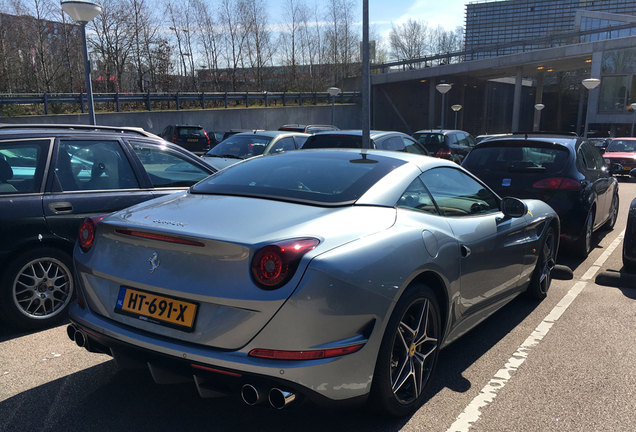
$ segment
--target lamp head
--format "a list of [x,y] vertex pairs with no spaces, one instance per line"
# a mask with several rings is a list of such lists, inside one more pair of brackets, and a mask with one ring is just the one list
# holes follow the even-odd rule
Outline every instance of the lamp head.
[[336,87],[329,87],[327,90],[327,91],[331,96],[335,96],[339,94],[341,91],[341,89]]
[[452,87],[451,84],[443,83],[436,85],[436,89],[442,94],[444,94],[448,92],[451,88]]
[[631,105],[630,103],[630,106],[632,109],[633,110],[636,112],[636,103],[632,103]]
[[534,106],[536,110],[541,111],[543,108],[544,110],[545,105],[540,103],[539,104],[535,104]]
[[456,112],[460,110],[461,110],[462,106],[463,105],[457,104],[456,105],[452,105],[451,108],[452,110]]
[[591,90],[595,88],[600,84],[600,80],[596,78],[591,78],[587,79],[583,79],[582,83],[588,90]]
[[97,2],[81,0],[63,0],[61,3],[62,10],[69,15],[72,19],[78,23],[87,23],[93,20],[102,10],[101,5]]

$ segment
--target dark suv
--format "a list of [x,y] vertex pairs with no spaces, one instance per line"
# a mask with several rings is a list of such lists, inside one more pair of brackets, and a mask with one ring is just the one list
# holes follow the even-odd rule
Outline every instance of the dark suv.
[[217,142],[215,134],[211,133],[212,138],[210,138],[204,128],[199,125],[178,125],[174,124],[166,127],[161,133],[161,137],[165,140],[181,146],[182,147],[196,154],[200,155],[211,149]]
[[433,156],[440,158],[448,159],[460,165],[464,159],[475,145],[475,139],[467,132],[456,130],[422,130],[416,132],[411,136],[425,146],[429,153]]
[[552,133],[521,133],[487,140],[477,144],[461,165],[478,177],[502,197],[512,196],[524,199],[539,199],[550,205],[558,213],[561,223],[561,238],[573,247],[573,252],[580,257],[587,257],[592,248],[592,233],[598,229],[612,230],[616,222],[619,206],[618,183],[611,173],[621,169],[620,165],[609,165],[588,140],[577,136]]
[[282,126],[277,130],[282,131],[298,132],[314,134],[315,133],[327,131],[336,131],[340,129],[332,125],[311,125],[291,124]]
[[110,213],[153,198],[184,190],[217,171],[199,157],[142,129],[71,125],[1,125],[0,130],[0,244],[0,318],[19,327],[34,329],[48,326],[63,319],[74,292],[73,270],[71,257],[79,226],[85,217]]

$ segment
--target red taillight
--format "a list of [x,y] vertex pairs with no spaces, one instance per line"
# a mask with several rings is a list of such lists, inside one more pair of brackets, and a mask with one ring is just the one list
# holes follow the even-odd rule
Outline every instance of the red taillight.
[[210,143],[210,139],[206,132],[204,130],[203,132],[207,141],[208,146]]
[[314,248],[319,244],[319,240],[311,238],[306,239],[297,239],[281,242],[266,246],[259,250],[253,257],[251,267],[251,273],[254,280],[259,287],[268,290],[279,288],[291,279],[303,255]]
[[532,187],[537,189],[564,190],[580,190],[582,186],[580,182],[569,178],[548,178],[535,182]]
[[85,218],[79,228],[78,235],[78,243],[81,249],[86,252],[91,248],[94,242],[96,233],[96,227],[97,223],[103,219],[106,215],[101,215],[103,216],[98,216]]
[[154,240],[174,243],[187,245],[201,247],[205,247],[205,244],[200,242],[181,238],[177,237],[169,236],[158,234],[145,232],[120,229],[116,229],[115,232],[126,235],[143,238]]
[[436,152],[436,157],[441,158],[450,158],[451,156],[451,150],[449,149],[441,149]]
[[176,144],[177,142],[177,135],[175,134],[172,138],[172,142]]
[[248,355],[255,357],[279,360],[309,360],[330,358],[350,354],[356,352],[362,348],[364,344],[355,345],[346,347],[321,350],[293,351],[274,350],[264,349],[253,349]]

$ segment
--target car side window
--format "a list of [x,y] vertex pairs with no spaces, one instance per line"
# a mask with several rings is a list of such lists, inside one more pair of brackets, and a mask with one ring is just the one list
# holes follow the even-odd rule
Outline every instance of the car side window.
[[436,215],[440,214],[428,191],[425,187],[419,177],[410,184],[398,201],[397,206],[399,208],[409,209]]
[[14,141],[0,142],[0,195],[9,194],[35,193],[40,191],[45,166],[50,145],[50,140],[36,140],[32,141]]
[[212,174],[180,155],[153,145],[137,142],[131,142],[134,151],[139,158],[152,183],[153,187],[157,188],[180,187],[189,187]]
[[118,141],[86,141],[60,140],[57,150],[55,166],[55,181],[53,191],[103,190],[140,188],[129,161]]
[[278,141],[273,147],[270,152],[271,153],[279,153],[284,151],[288,151],[295,150],[296,146],[293,137],[287,137]]
[[493,193],[461,170],[448,167],[441,167],[428,170],[419,177],[432,196],[434,201],[442,214],[446,216],[468,216],[485,214],[499,211],[499,201]]
[[458,140],[458,144],[464,146],[468,146],[469,144],[466,134],[462,133],[459,133],[456,135]]
[[583,142],[580,147],[580,152],[583,156],[583,160],[587,169],[594,170],[601,170],[604,165],[603,159],[598,152],[591,147],[587,142]]
[[402,137],[394,136],[386,139],[382,141],[380,145],[383,150],[400,151],[404,151],[404,143],[401,138]]
[[458,145],[459,143],[458,139],[457,134],[453,133],[449,134],[447,134],[446,137],[449,143],[450,144],[454,145]]
[[428,155],[428,153],[424,147],[423,145],[422,145],[418,142],[410,138],[406,137],[402,137],[403,143],[404,143],[404,147],[406,152],[415,154]]

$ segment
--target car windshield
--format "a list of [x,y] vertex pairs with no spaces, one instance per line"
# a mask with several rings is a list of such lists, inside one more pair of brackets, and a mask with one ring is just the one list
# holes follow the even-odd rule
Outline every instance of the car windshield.
[[622,140],[616,139],[611,142],[607,147],[606,152],[623,152],[636,153],[636,140]]
[[206,156],[245,159],[262,154],[266,147],[270,142],[274,138],[250,134],[248,135],[233,135],[220,143],[206,153]]
[[308,138],[306,142],[301,148],[305,149],[334,148],[362,148],[362,137],[360,136],[344,134],[321,134],[319,135],[314,135]]
[[178,135],[182,137],[186,136],[195,137],[203,137],[205,136],[204,132],[202,128],[182,127],[178,129]]
[[444,147],[445,138],[443,134],[437,133],[415,133],[412,137],[425,146],[428,151],[434,153],[442,147]]
[[302,152],[287,152],[253,159],[248,162],[238,164],[221,171],[196,185],[191,189],[192,193],[216,194],[246,196],[328,206],[351,205],[379,180],[393,170],[407,162],[379,155],[369,155],[365,153],[332,151],[328,152],[316,151],[304,151]]
[[540,146],[523,146],[509,145],[501,144],[503,145],[479,146],[473,149],[468,157],[464,161],[463,166],[469,170],[507,173],[512,172],[533,172],[556,173],[562,171],[568,160],[569,150],[564,147],[551,145],[546,147]]

